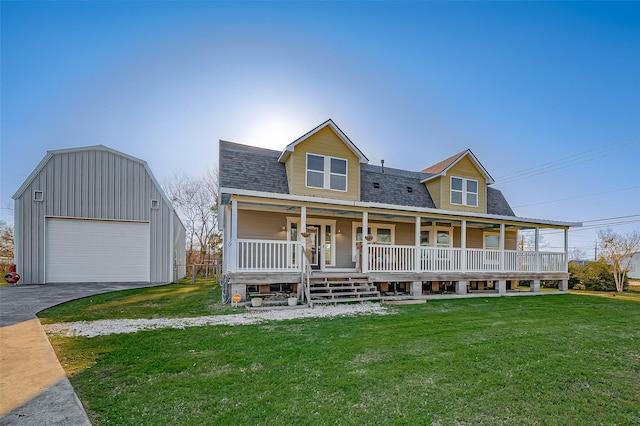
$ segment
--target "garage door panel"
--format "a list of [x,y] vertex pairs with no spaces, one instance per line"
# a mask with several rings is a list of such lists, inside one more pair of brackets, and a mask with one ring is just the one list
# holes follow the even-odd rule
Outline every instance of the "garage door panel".
[[150,278],[150,223],[48,218],[46,225],[46,282],[148,282]]

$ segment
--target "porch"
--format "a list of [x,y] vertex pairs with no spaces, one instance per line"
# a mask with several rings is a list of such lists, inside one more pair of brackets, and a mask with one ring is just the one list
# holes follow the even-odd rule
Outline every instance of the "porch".
[[[565,254],[556,252],[425,247],[420,246],[363,244],[357,246],[357,262],[354,268],[330,268],[312,270],[309,260],[307,243],[303,242],[268,240],[237,239],[229,241],[228,248],[229,283],[244,300],[253,296],[282,300],[287,293],[314,303],[329,303],[349,301],[418,299],[444,295],[501,295],[517,293],[539,293],[541,281],[556,281],[559,292],[567,291],[568,275]],[[519,287],[520,281],[531,281],[525,291]]]
[[[391,297],[417,298],[440,294],[504,294],[518,291],[518,281],[531,281],[530,292],[538,292],[542,280],[556,281],[560,292],[567,289],[567,224],[456,212],[439,213],[431,209],[412,208],[405,211],[355,203],[333,205],[322,199],[308,205],[247,197],[234,197],[222,209],[224,249],[223,266],[231,290],[244,301],[254,295],[288,293],[313,302],[311,292],[314,283],[323,280],[327,300],[335,300],[337,293],[347,301]],[[564,230],[564,251],[540,251],[539,230],[545,228]],[[518,244],[518,233],[523,230],[534,231],[533,243],[526,248]],[[286,289],[276,286],[286,284]]]

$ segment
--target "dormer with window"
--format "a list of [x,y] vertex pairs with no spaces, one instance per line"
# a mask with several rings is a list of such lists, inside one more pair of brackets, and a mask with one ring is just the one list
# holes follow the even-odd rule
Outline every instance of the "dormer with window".
[[287,146],[279,158],[279,162],[285,165],[290,194],[298,195],[306,195],[354,201],[360,201],[360,164],[366,164],[369,160],[363,154],[335,124],[331,119],[327,121]]
[[487,186],[493,183],[493,179],[471,151],[466,150],[423,170],[422,173],[431,174],[421,182],[426,185],[436,207],[444,210],[467,211],[482,213],[487,213]]

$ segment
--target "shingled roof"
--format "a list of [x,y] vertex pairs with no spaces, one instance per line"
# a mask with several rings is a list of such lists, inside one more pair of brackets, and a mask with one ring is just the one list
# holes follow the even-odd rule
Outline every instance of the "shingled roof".
[[467,149],[423,170],[421,172],[431,174],[428,178],[423,180],[423,182],[432,178],[435,178],[439,176],[446,175],[447,170],[454,165],[464,157],[468,156],[470,160],[474,163],[479,172],[484,176],[488,185],[493,184],[494,180],[470,149]]
[[466,150],[456,154],[429,167],[422,170],[422,173],[435,174],[441,173],[451,165],[457,160],[464,154],[466,153]]
[[[280,151],[261,148],[221,140],[219,147],[219,180],[220,187],[284,194],[289,194],[285,164],[279,162]],[[361,201],[381,203],[400,206],[436,208],[425,184],[420,183],[434,175],[430,173],[417,172],[365,164],[360,167],[361,179]],[[493,188],[487,188],[487,213],[505,216],[516,216],[500,191]]]
[[388,168],[372,165],[365,165],[361,167],[361,200],[368,202],[377,202],[395,205],[419,207],[435,208],[435,205],[425,185],[419,182],[429,175],[423,173],[407,171],[399,169]]
[[278,161],[279,151],[239,144],[220,140],[219,151],[219,187],[288,194],[289,191],[285,165]]

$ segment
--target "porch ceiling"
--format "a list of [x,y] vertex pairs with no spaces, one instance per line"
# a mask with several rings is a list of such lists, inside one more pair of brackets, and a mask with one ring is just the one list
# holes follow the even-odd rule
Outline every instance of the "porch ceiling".
[[241,196],[237,199],[239,208],[249,210],[288,213],[296,212],[300,215],[302,206],[307,206],[307,215],[315,215],[332,217],[361,218],[364,211],[368,211],[370,220],[374,219],[409,223],[415,221],[415,217],[420,215],[422,222],[446,222],[460,226],[464,219],[467,223],[467,227],[498,230],[501,224],[506,224],[506,230],[532,230],[538,228],[548,228],[561,229],[573,226],[581,226],[581,224],[566,224],[528,223],[526,218],[513,217],[479,218],[468,217],[464,214],[458,216],[453,212],[433,212],[388,210],[377,207],[366,208],[362,206],[354,205],[346,209],[342,204],[334,205],[323,204],[321,200],[316,200],[317,206],[310,205],[306,202],[283,200],[269,200],[262,198],[251,199]]

